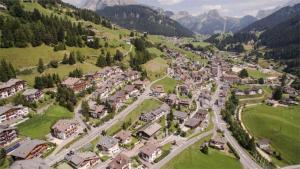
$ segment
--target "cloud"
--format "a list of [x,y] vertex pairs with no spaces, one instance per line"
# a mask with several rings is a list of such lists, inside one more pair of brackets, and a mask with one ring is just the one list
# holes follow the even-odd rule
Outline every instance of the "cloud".
[[158,0],[158,2],[162,5],[174,5],[179,3],[185,0]]
[[199,8],[203,11],[206,12],[212,10],[219,10],[223,9],[222,6],[223,5],[203,5]]

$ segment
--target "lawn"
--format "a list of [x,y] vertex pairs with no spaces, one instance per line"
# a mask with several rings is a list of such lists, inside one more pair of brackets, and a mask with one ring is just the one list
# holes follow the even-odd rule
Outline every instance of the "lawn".
[[265,105],[256,105],[258,106],[250,107],[246,108],[242,115],[242,119],[248,131],[257,138],[266,138],[270,140],[273,148],[278,152],[280,152],[282,157],[287,164],[300,164],[300,128],[299,124],[300,118],[300,106],[294,106],[286,108],[280,107],[276,107],[276,108]]
[[209,153],[210,154],[206,155],[200,152],[199,148],[202,143],[206,140],[209,140],[210,137],[206,137],[205,139],[201,140],[183,151],[168,163],[161,168],[164,169],[218,169],[222,168],[231,169],[242,169],[242,167],[238,160],[231,156],[229,156],[222,152],[213,149],[209,149]]
[[16,48],[2,48],[0,51],[0,59],[5,59],[13,64],[15,68],[20,68],[32,66],[36,66],[38,63],[39,58],[43,59],[44,63],[48,63],[52,60],[60,60],[62,59],[65,52],[64,51],[56,52],[53,51],[53,48],[45,45],[43,45],[36,47]]
[[[77,68],[82,70],[84,72],[82,73],[94,72],[100,70],[100,68],[94,65],[89,63],[85,63],[81,64],[82,63],[76,63],[78,64],[70,65],[66,65],[60,64],[58,68],[52,68],[46,69],[44,73],[42,74],[51,74],[56,73],[61,77],[59,78],[64,79],[64,77],[68,76],[69,73]],[[35,85],[34,84],[34,80],[36,76],[40,76],[41,74],[36,71],[38,70],[34,69],[33,73],[28,75],[21,75],[17,77],[24,80],[31,86]]]
[[151,55],[156,55],[154,56],[158,57],[164,54],[163,52],[162,52],[158,49],[154,47],[149,48],[147,49],[148,51]]
[[138,120],[138,119],[141,114],[141,113],[150,111],[159,107],[162,103],[160,101],[152,99],[148,99],[150,100],[146,100],[142,103],[125,117],[125,119],[112,126],[112,127],[107,130],[107,134],[109,135],[113,135],[114,134],[120,130],[121,130],[122,126],[122,125],[124,122],[128,122],[130,119],[132,123],[133,123]]
[[172,93],[175,89],[177,85],[178,84],[182,83],[174,79],[167,77],[163,79],[155,83],[153,86],[160,85],[162,85],[164,88],[165,92]]
[[266,78],[270,75],[261,72],[258,70],[251,69],[247,69],[249,76],[257,79],[262,78]]
[[143,67],[147,72],[147,74],[151,81],[152,81],[159,78],[164,76],[166,74],[168,66],[168,64],[166,60],[160,57],[157,57],[149,61],[145,64],[144,63]]
[[40,139],[44,139],[46,135],[50,133],[50,129],[52,125],[61,119],[71,118],[73,117],[73,113],[67,110],[67,109],[57,105],[54,105],[49,108],[44,114],[40,115],[34,115],[33,117],[17,126],[17,127],[19,131],[20,135]]

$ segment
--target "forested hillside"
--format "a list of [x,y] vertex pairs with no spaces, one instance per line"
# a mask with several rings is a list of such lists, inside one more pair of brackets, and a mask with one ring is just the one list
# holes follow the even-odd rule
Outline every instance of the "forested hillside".
[[[31,12],[25,11],[22,7],[20,3],[11,1],[3,1],[7,6],[9,13],[12,17],[8,17],[0,15],[0,30],[2,30],[1,43],[1,48],[18,47],[26,47],[30,44],[35,47],[35,46],[39,46],[43,43],[47,45],[59,45],[59,49],[60,48],[64,49],[66,44],[68,46],[83,47],[86,40],[87,36],[94,36],[95,33],[83,27],[81,23],[75,24],[68,20],[55,15],[42,15],[36,8]],[[90,20],[96,23],[100,23],[106,27],[111,28],[111,24],[106,20],[85,10],[76,9],[75,12],[68,12],[67,14],[71,16],[73,15],[81,19]],[[44,1],[39,1],[40,4],[44,6],[48,6],[55,5],[50,2]],[[85,44],[92,47],[99,48],[98,45]]]
[[220,34],[214,35],[207,40],[207,41],[215,44],[219,49],[223,50],[227,50],[237,52],[241,52],[245,51],[244,45],[251,44],[253,45],[253,50],[255,50],[250,53],[256,53],[258,52],[263,53],[265,58],[270,59],[274,59],[282,62],[287,64],[286,71],[293,73],[300,76],[300,63],[299,59],[300,53],[300,10],[300,4],[293,7],[286,7],[265,18],[254,23],[249,26],[240,32],[233,35],[227,34],[228,35]]
[[106,7],[102,10],[98,10],[97,13],[108,18],[113,22],[123,27],[130,29],[134,29],[143,32],[147,32],[151,34],[170,36],[192,36],[193,34],[191,31],[181,25],[177,22],[167,17],[148,7],[139,5],[128,5],[126,6],[120,6]]

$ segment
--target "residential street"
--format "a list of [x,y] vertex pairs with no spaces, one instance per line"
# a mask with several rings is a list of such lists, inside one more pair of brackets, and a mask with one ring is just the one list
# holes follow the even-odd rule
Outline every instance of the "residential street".
[[121,112],[114,117],[115,118],[111,120],[98,127],[93,129],[85,136],[84,137],[73,144],[67,149],[63,150],[57,154],[53,154],[47,157],[45,160],[46,163],[51,166],[60,161],[64,159],[65,155],[71,150],[78,150],[88,144],[93,140],[99,136],[103,130],[105,130],[109,128],[115,124],[119,121],[120,121],[124,118],[145,100],[152,98],[148,95],[151,91],[151,85],[164,78],[165,78],[165,76],[161,78],[154,81],[147,86],[144,93],[138,97],[138,99]]
[[212,108],[214,113],[216,125],[217,127],[218,128],[225,132],[224,133],[226,139],[233,147],[236,150],[240,157],[240,161],[244,168],[249,169],[261,169],[261,168],[251,157],[248,153],[247,151],[242,148],[231,134],[231,133],[227,128],[226,124],[222,119],[220,112],[221,111],[219,107],[214,104],[217,99],[218,99],[220,91],[220,86],[221,88],[222,83],[220,80],[221,73],[220,66],[218,68],[218,74],[216,82],[217,82],[217,89],[214,95],[213,94],[212,104]]

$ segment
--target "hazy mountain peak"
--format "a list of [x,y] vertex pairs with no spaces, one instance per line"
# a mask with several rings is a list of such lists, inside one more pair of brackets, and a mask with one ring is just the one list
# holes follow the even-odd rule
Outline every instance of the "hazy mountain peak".
[[288,6],[293,6],[300,3],[300,0],[292,0],[288,2],[275,8],[271,9],[263,10],[259,10],[256,16],[257,18],[261,19],[266,17],[277,11],[282,8]]
[[136,1],[134,0],[86,0],[82,7],[85,8],[93,10],[102,9],[108,6],[118,6],[129,5],[136,4]]

